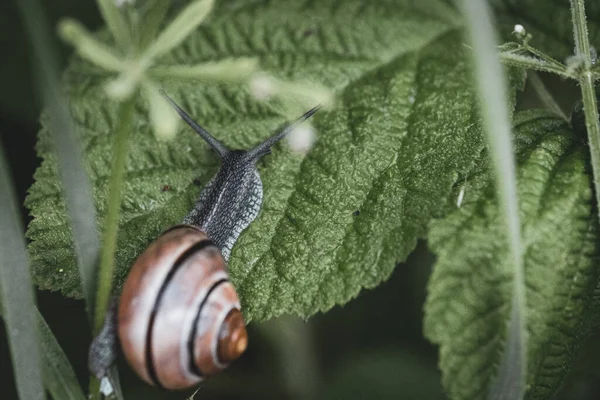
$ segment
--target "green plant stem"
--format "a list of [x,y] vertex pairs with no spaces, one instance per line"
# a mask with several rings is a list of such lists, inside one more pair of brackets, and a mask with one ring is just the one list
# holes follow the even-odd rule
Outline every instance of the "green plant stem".
[[547,89],[543,82],[535,71],[528,71],[528,79],[535,91],[540,100],[544,105],[547,108],[565,121],[569,123],[569,118],[563,111],[560,106],[556,103],[555,99]]
[[583,0],[570,0],[575,44],[575,54],[583,59],[583,70],[580,72],[578,80],[581,88],[587,132],[593,172],[593,177],[599,214],[600,212],[600,126],[597,101],[594,84],[595,80],[591,71],[592,63],[586,18],[585,13],[585,6]]
[[103,242],[96,299],[95,322],[94,327],[95,334],[99,331],[103,324],[111,295],[114,266],[114,257],[116,249],[122,186],[125,173],[129,139],[133,117],[134,106],[137,93],[120,104],[113,148],[112,171],[109,182],[109,190],[106,219],[104,223]]
[[501,62],[507,65],[521,68],[527,70],[531,69],[533,70],[553,73],[565,78],[575,79],[576,77],[570,72],[566,66],[550,57],[544,53],[537,49],[525,44],[513,43],[506,43],[500,47],[499,57]]
[[[130,135],[137,92],[133,96],[120,103],[113,148],[112,171],[109,182],[109,192],[106,219],[104,224],[103,239],[100,267],[98,273],[98,285],[96,295],[96,307],[94,317],[94,334],[100,330],[104,322],[111,294],[114,268],[114,259],[117,241],[119,213],[120,213],[121,195],[128,151],[128,144]],[[100,384],[99,380],[92,376],[89,385],[90,400],[100,400],[99,390]]]
[[91,374],[88,388],[89,392],[89,400],[102,400],[102,395],[100,392],[100,380],[94,376],[92,375]]
[[499,203],[506,218],[510,260],[513,270],[513,289],[511,310],[506,342],[496,378],[491,387],[489,395],[491,399],[522,399],[525,391],[527,364],[526,296],[521,235],[521,225],[519,216],[515,160],[511,142],[511,127],[506,92],[506,82],[496,49],[496,39],[489,7],[486,0],[460,0],[460,4],[466,17],[470,37],[474,50],[473,54],[481,109],[490,147],[490,152],[494,165]]
[[570,0],[574,35],[575,49],[575,54],[582,57],[586,70],[590,69],[592,65],[586,17],[585,14],[585,7],[584,0]]
[[313,333],[310,324],[297,317],[283,316],[264,324],[260,324],[259,328],[262,332],[276,348],[279,358],[279,370],[288,392],[291,398],[296,400],[313,399],[318,392],[318,371],[313,340]]

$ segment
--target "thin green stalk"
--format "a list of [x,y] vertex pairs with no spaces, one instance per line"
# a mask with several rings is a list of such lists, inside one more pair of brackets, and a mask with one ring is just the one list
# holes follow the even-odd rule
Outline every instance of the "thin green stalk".
[[538,71],[548,72],[557,74],[564,78],[576,78],[566,66],[539,50],[528,45],[529,44],[509,42],[499,47],[500,51],[499,53],[500,61],[507,65],[513,66],[525,69],[532,69]]
[[564,78],[574,78],[574,76],[568,71],[566,67],[561,65],[559,66],[546,63],[530,55],[516,53],[510,50],[501,50],[499,55],[502,62],[507,65],[527,70],[530,69],[543,72],[547,72],[556,74]]
[[117,44],[122,51],[125,52],[130,49],[130,38],[129,29],[126,21],[116,4],[116,0],[97,0],[98,7],[106,24],[113,36]]
[[313,341],[313,333],[311,327],[307,322],[300,319],[291,317],[294,319],[289,318],[286,331],[287,337],[280,348],[282,367],[286,384],[294,398],[298,400],[310,399],[314,399],[319,392],[318,387],[318,363],[315,358],[316,352]]
[[0,145],[0,204],[0,302],[2,306],[18,395],[21,400],[42,400],[46,399],[42,378],[42,358],[40,350],[37,321],[35,317],[35,298],[29,273],[29,266],[20,213],[8,167],[5,161],[3,149]]
[[142,18],[143,24],[143,29],[141,29],[141,36],[136,48],[141,49],[146,48],[151,41],[155,38],[158,31],[167,14],[170,4],[171,3],[163,0],[151,0],[145,3],[146,11]]
[[100,380],[96,377],[92,375],[90,375],[90,380],[88,388],[89,392],[89,400],[102,400],[102,395],[100,392]]
[[575,52],[583,61],[583,70],[580,72],[578,80],[582,91],[582,98],[590,151],[597,205],[600,214],[600,126],[597,101],[594,84],[595,80],[591,71],[592,65],[587,25],[585,13],[585,6],[583,0],[570,0],[575,43]]
[[279,369],[290,398],[297,400],[311,399],[315,398],[318,391],[318,371],[312,334],[311,325],[297,317],[283,316],[264,324],[258,325],[262,332],[275,347],[279,357]]
[[569,123],[569,118],[564,112],[561,107],[557,104],[554,98],[548,90],[540,78],[538,74],[534,71],[528,71],[528,79],[535,91],[540,100],[548,109],[561,118],[565,121]]
[[[114,266],[114,258],[116,250],[121,199],[121,194],[125,172],[130,132],[131,132],[135,101],[137,97],[137,91],[133,96],[120,103],[113,148],[112,171],[109,182],[109,192],[107,210],[103,234],[103,244],[98,275],[98,282],[96,296],[96,307],[94,315],[94,333],[98,333],[103,324],[108,307],[112,289]],[[95,377],[91,375],[89,386],[90,400],[100,400],[100,381]],[[112,371],[114,379],[118,379],[116,371]]]
[[132,124],[134,107],[137,93],[120,104],[113,148],[112,171],[109,182],[109,192],[106,218],[104,223],[103,242],[96,298],[96,305],[94,330],[96,334],[103,325],[105,315],[108,307],[111,294],[114,268],[114,259],[117,241],[118,225],[121,201],[121,195],[128,151],[128,145]]
[[505,77],[496,50],[496,39],[489,7],[485,0],[460,0],[460,4],[466,17],[470,38],[474,50],[473,54],[481,108],[496,176],[496,185],[500,204],[506,218],[510,258],[513,269],[513,288],[512,303],[506,343],[496,379],[491,388],[489,395],[491,399],[522,399],[525,392],[527,361],[526,300],[521,238],[521,227],[518,209],[515,159],[512,151],[511,136],[511,126],[507,104]]

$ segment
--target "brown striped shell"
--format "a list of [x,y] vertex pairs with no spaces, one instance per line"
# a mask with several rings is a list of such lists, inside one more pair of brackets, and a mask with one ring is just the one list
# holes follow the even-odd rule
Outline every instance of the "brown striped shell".
[[148,383],[168,389],[184,389],[199,383],[203,377],[217,373],[242,354],[247,347],[247,336],[238,298],[234,288],[228,279],[227,265],[219,250],[206,234],[191,225],[179,225],[167,231],[154,241],[136,260],[123,287],[118,310],[118,334],[123,352],[130,365]]

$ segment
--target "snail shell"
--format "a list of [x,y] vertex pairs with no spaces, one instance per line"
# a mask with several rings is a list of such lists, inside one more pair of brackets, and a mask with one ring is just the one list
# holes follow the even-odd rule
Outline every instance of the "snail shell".
[[238,297],[233,286],[229,281],[227,265],[219,249],[204,232],[191,225],[178,225],[168,230],[155,240],[139,257],[133,266],[124,285],[118,309],[118,334],[123,352],[130,365],[148,383],[168,389],[183,389],[199,383],[203,377],[219,372],[244,352],[247,345],[247,335]]

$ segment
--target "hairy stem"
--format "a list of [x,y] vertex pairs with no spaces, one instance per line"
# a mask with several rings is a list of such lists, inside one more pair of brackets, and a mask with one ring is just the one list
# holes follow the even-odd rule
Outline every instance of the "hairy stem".
[[581,88],[584,111],[593,171],[593,176],[597,205],[600,213],[600,127],[597,101],[594,84],[595,80],[591,71],[592,64],[589,41],[584,2],[583,0],[570,0],[571,6],[576,55],[580,57],[583,61],[583,70],[580,72],[578,80]]
[[587,23],[585,13],[585,9],[584,0],[570,0],[572,17],[573,29],[575,45],[575,54],[582,57],[586,70],[590,68],[592,64],[591,59],[590,47],[588,34]]
[[95,332],[99,331],[104,321],[111,294],[114,265],[114,257],[117,243],[118,223],[121,199],[121,194],[127,156],[129,137],[131,129],[136,94],[120,104],[119,114],[115,136],[113,150],[112,172],[109,182],[109,191],[106,220],[104,224],[103,243],[96,298],[95,325]]
[[498,373],[490,391],[490,399],[522,399],[525,391],[527,364],[526,299],[521,236],[521,227],[518,210],[515,158],[512,151],[511,136],[511,126],[507,104],[505,77],[496,50],[496,39],[489,8],[485,0],[460,0],[460,4],[465,14],[473,49],[474,62],[478,85],[480,104],[496,176],[496,185],[500,204],[506,218],[509,248],[513,270],[513,286],[512,305],[504,353],[498,369]]

